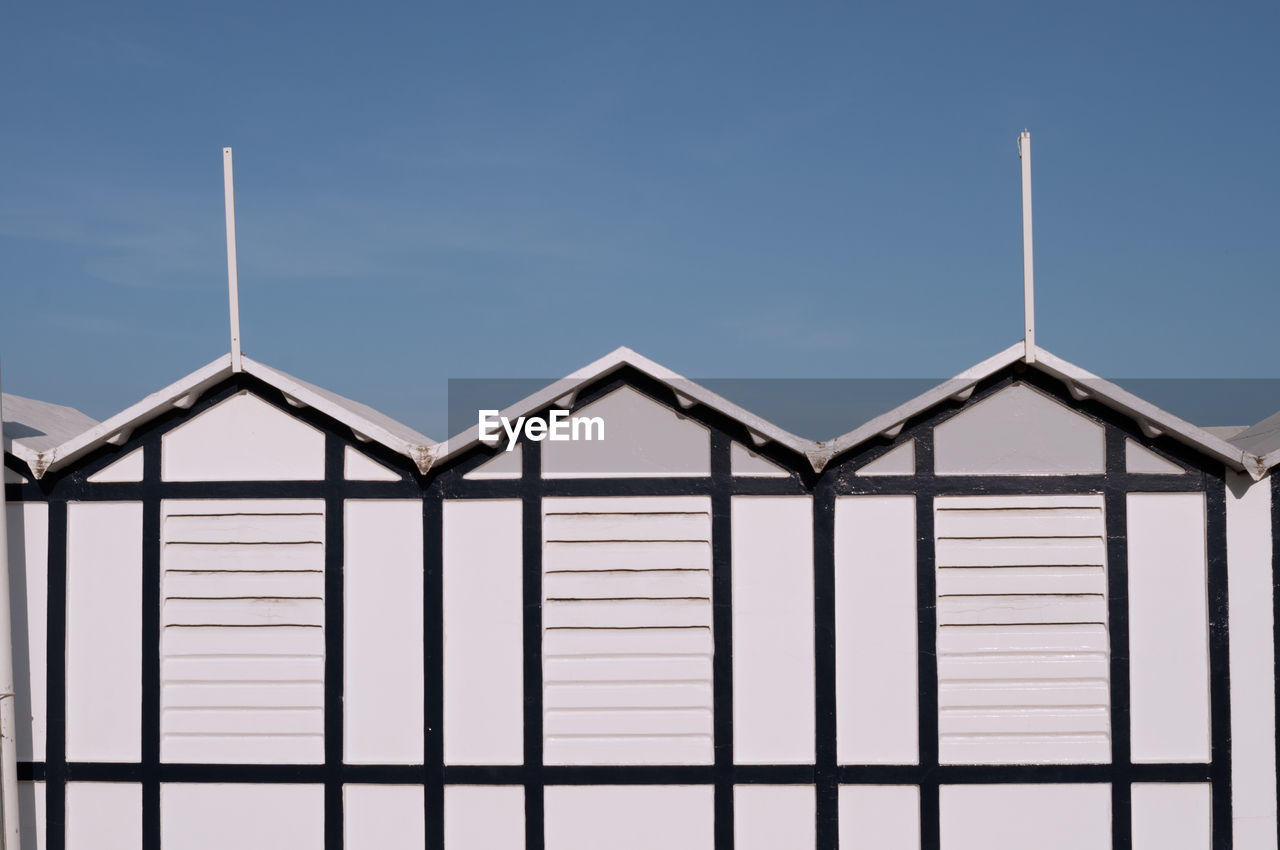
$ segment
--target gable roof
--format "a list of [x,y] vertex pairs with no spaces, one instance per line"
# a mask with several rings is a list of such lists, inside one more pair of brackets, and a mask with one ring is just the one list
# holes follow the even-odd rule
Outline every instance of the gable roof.
[[[37,478],[62,467],[106,444],[122,445],[137,427],[173,408],[190,408],[204,392],[234,374],[229,353],[191,373],[100,423],[84,416],[79,428],[60,430],[57,441],[52,438],[32,444],[24,440],[14,454],[24,460]],[[243,372],[259,379],[281,392],[291,404],[313,408],[352,429],[358,437],[376,442],[412,460],[424,471],[430,464],[431,439],[367,406],[320,388],[243,356]],[[6,406],[6,437],[9,432],[9,412]]]
[[[550,406],[571,407],[579,390],[628,366],[671,388],[681,408],[703,405],[745,426],[758,446],[773,442],[805,457],[815,471],[820,471],[835,457],[881,435],[895,437],[906,421],[950,399],[966,400],[978,383],[1026,357],[1025,344],[1020,341],[918,396],[840,436],[819,442],[799,437],[624,346],[504,409],[502,415],[512,420],[538,412]],[[5,415],[10,419],[9,398],[22,418],[5,423],[6,449],[25,461],[37,477],[67,465],[105,444],[122,444],[137,427],[168,410],[190,408],[203,392],[234,374],[227,354],[99,424],[75,409],[7,396]],[[1280,413],[1227,441],[1220,435],[1194,425],[1135,396],[1124,389],[1036,347],[1029,366],[1064,382],[1075,399],[1090,398],[1137,421],[1148,437],[1163,434],[1258,480],[1280,460]],[[471,427],[440,443],[369,407],[244,357],[242,370],[280,391],[292,405],[310,407],[353,429],[359,439],[373,441],[413,461],[421,473],[480,444],[478,426]],[[18,434],[23,427],[32,433]]]

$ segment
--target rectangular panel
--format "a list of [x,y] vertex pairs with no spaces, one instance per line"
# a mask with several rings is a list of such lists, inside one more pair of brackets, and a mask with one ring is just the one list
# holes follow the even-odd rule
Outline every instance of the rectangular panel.
[[739,785],[734,787],[734,850],[806,850],[815,847],[815,788],[811,785]]
[[522,505],[519,500],[446,500],[443,505],[444,679],[444,759],[450,764],[518,764],[523,762],[523,590]]
[[1164,493],[1128,495],[1128,577],[1130,629],[1131,745],[1133,762],[1207,762],[1210,758],[1207,583],[1205,501],[1202,493]]
[[249,763],[315,763],[323,760],[324,704],[324,598],[325,594],[324,503],[318,500],[229,499],[225,500],[165,500],[161,508],[161,653],[161,757],[166,762]]
[[1226,488],[1230,645],[1230,672],[1232,767],[1231,793],[1235,843],[1240,847],[1276,848],[1276,751],[1273,745],[1275,714],[1271,509],[1271,478],[1255,482],[1246,474],[1228,471]]
[[142,542],[142,507],[140,503],[72,503],[68,504],[67,577],[67,628],[66,755],[71,761],[136,761],[140,758]]
[[20,761],[43,761],[45,757],[46,723],[48,517],[48,505],[44,503],[8,503],[6,510],[15,686],[15,713],[17,728],[17,756]]
[[165,783],[161,785],[161,846],[166,849],[197,850],[281,850],[321,850],[324,846],[324,785],[237,783],[233,784]]
[[814,629],[812,501],[809,497],[733,497],[732,502],[733,669],[734,697],[734,758],[737,763],[808,763],[814,759]]
[[915,503],[914,496],[860,496],[837,498],[835,509],[835,548],[837,707],[837,759],[843,763],[909,764],[918,761],[917,633]]
[[[1131,788],[1132,850],[1209,850],[1212,846],[1212,787],[1208,784],[1179,783],[1175,784],[1134,783]],[[1275,846],[1276,835],[1262,835],[1258,843],[1248,843],[1235,836],[1236,848]]]
[[938,498],[935,502],[939,727],[939,757],[943,764],[1107,762],[1110,758],[1109,659],[1105,520],[1101,495],[1019,496]]
[[714,790],[712,786],[550,786],[545,789],[545,850],[655,850],[711,850],[714,846]]
[[343,789],[344,805],[344,850],[420,850],[425,846],[424,788],[416,785],[389,786],[348,784]]
[[71,850],[122,850],[142,847],[142,791],[140,783],[71,782],[66,785],[66,849]]
[[444,790],[444,824],[445,850],[519,850],[525,846],[524,789],[519,786],[446,786]]
[[45,783],[20,781],[18,785],[18,795],[20,838],[20,847],[24,850],[45,850],[46,838]]
[[544,502],[543,601],[544,758],[550,764],[704,764],[712,762],[712,693],[710,501],[705,497],[545,498]]
[[1008,784],[1001,785],[941,786],[940,791],[940,825],[942,846],[950,850],[1111,850],[1111,788],[1105,784],[1048,784],[1028,785]]
[[848,785],[839,787],[839,850],[920,850],[920,792],[917,786]]
[[423,756],[423,518],[421,501],[348,501],[344,503],[345,547],[344,575],[345,605],[344,759],[352,763],[421,763]]

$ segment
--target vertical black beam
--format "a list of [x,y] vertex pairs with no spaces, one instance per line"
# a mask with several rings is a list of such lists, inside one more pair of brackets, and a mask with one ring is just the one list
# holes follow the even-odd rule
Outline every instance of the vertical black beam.
[[1127,489],[1126,434],[1117,427],[1109,425],[1105,427],[1105,461],[1104,520],[1107,539],[1106,548],[1109,657],[1110,725],[1112,774],[1111,795],[1113,850],[1126,850],[1131,847],[1131,801],[1130,686],[1127,545]]
[[1225,479],[1220,475],[1206,475],[1206,528],[1209,618],[1209,656],[1213,802],[1212,817],[1213,847],[1217,850],[1229,850],[1233,842],[1233,822],[1231,792],[1231,739],[1229,645],[1229,629]]
[[422,507],[423,552],[424,702],[424,761],[425,771],[424,812],[426,836],[425,850],[444,850],[443,717],[444,672],[443,667],[443,577],[442,492],[437,482],[426,490]]
[[922,428],[915,437],[917,595],[917,678],[918,695],[920,802],[920,830],[921,850],[940,850],[940,792],[938,779],[939,747],[937,658],[936,561],[934,534],[934,449],[932,428]]
[[50,498],[48,510],[47,635],[46,679],[47,696],[46,715],[46,850],[65,850],[65,789],[67,773],[66,760],[66,662],[67,515],[68,505],[64,498]]
[[527,439],[522,444],[522,475],[523,625],[524,652],[523,659],[524,714],[525,834],[525,850],[544,850],[543,723],[542,636],[542,546],[541,443]]
[[714,793],[714,850],[734,850],[734,818],[733,657],[732,570],[731,440],[723,432],[712,430],[710,456],[712,482],[711,509],[713,633],[713,753],[715,782]]
[[159,434],[150,434],[143,444],[141,631],[142,650],[141,689],[142,694],[141,721],[142,846],[143,850],[160,850],[161,836],[160,775],[161,723],[161,503],[160,495],[161,469],[161,443]]
[[836,615],[834,543],[835,492],[829,476],[823,475],[815,487],[813,506],[815,661],[815,764],[816,820],[815,829],[817,850],[837,850],[839,841],[838,778],[837,770]]
[[325,800],[324,833],[324,850],[342,850],[344,825],[342,770],[344,745],[343,728],[344,660],[344,570],[345,552],[343,482],[345,478],[345,444],[334,433],[327,433],[325,439],[324,481],[325,565],[324,633],[325,645],[324,674],[324,796]]

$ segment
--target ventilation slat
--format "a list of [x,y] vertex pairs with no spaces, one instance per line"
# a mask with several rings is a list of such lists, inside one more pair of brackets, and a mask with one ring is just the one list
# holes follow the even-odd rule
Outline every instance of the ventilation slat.
[[543,605],[544,757],[550,764],[703,764],[712,762],[712,685],[710,504],[706,497],[636,498],[544,499]]
[[162,759],[173,762],[315,763],[323,760],[324,652],[324,518],[320,502],[292,500],[165,501],[162,528]]
[[1060,497],[944,497],[935,501],[937,576],[939,752],[942,763],[1062,763],[1107,761],[1110,757],[1109,664],[1105,521],[1100,496]]

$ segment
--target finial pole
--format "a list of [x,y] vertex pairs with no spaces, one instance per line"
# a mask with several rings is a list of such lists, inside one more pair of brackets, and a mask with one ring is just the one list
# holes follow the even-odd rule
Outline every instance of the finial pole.
[[234,197],[233,156],[231,147],[224,147],[223,152],[226,235],[231,341],[231,365],[234,372],[242,371],[242,362],[239,309]]
[[1030,364],[1036,360],[1034,294],[1034,271],[1031,181],[1031,152],[1030,133],[1024,129],[1018,139],[1018,148],[1021,161],[1022,197],[1023,258],[1024,272],[1024,313],[1025,325],[1024,346],[1025,350],[1024,359]]

